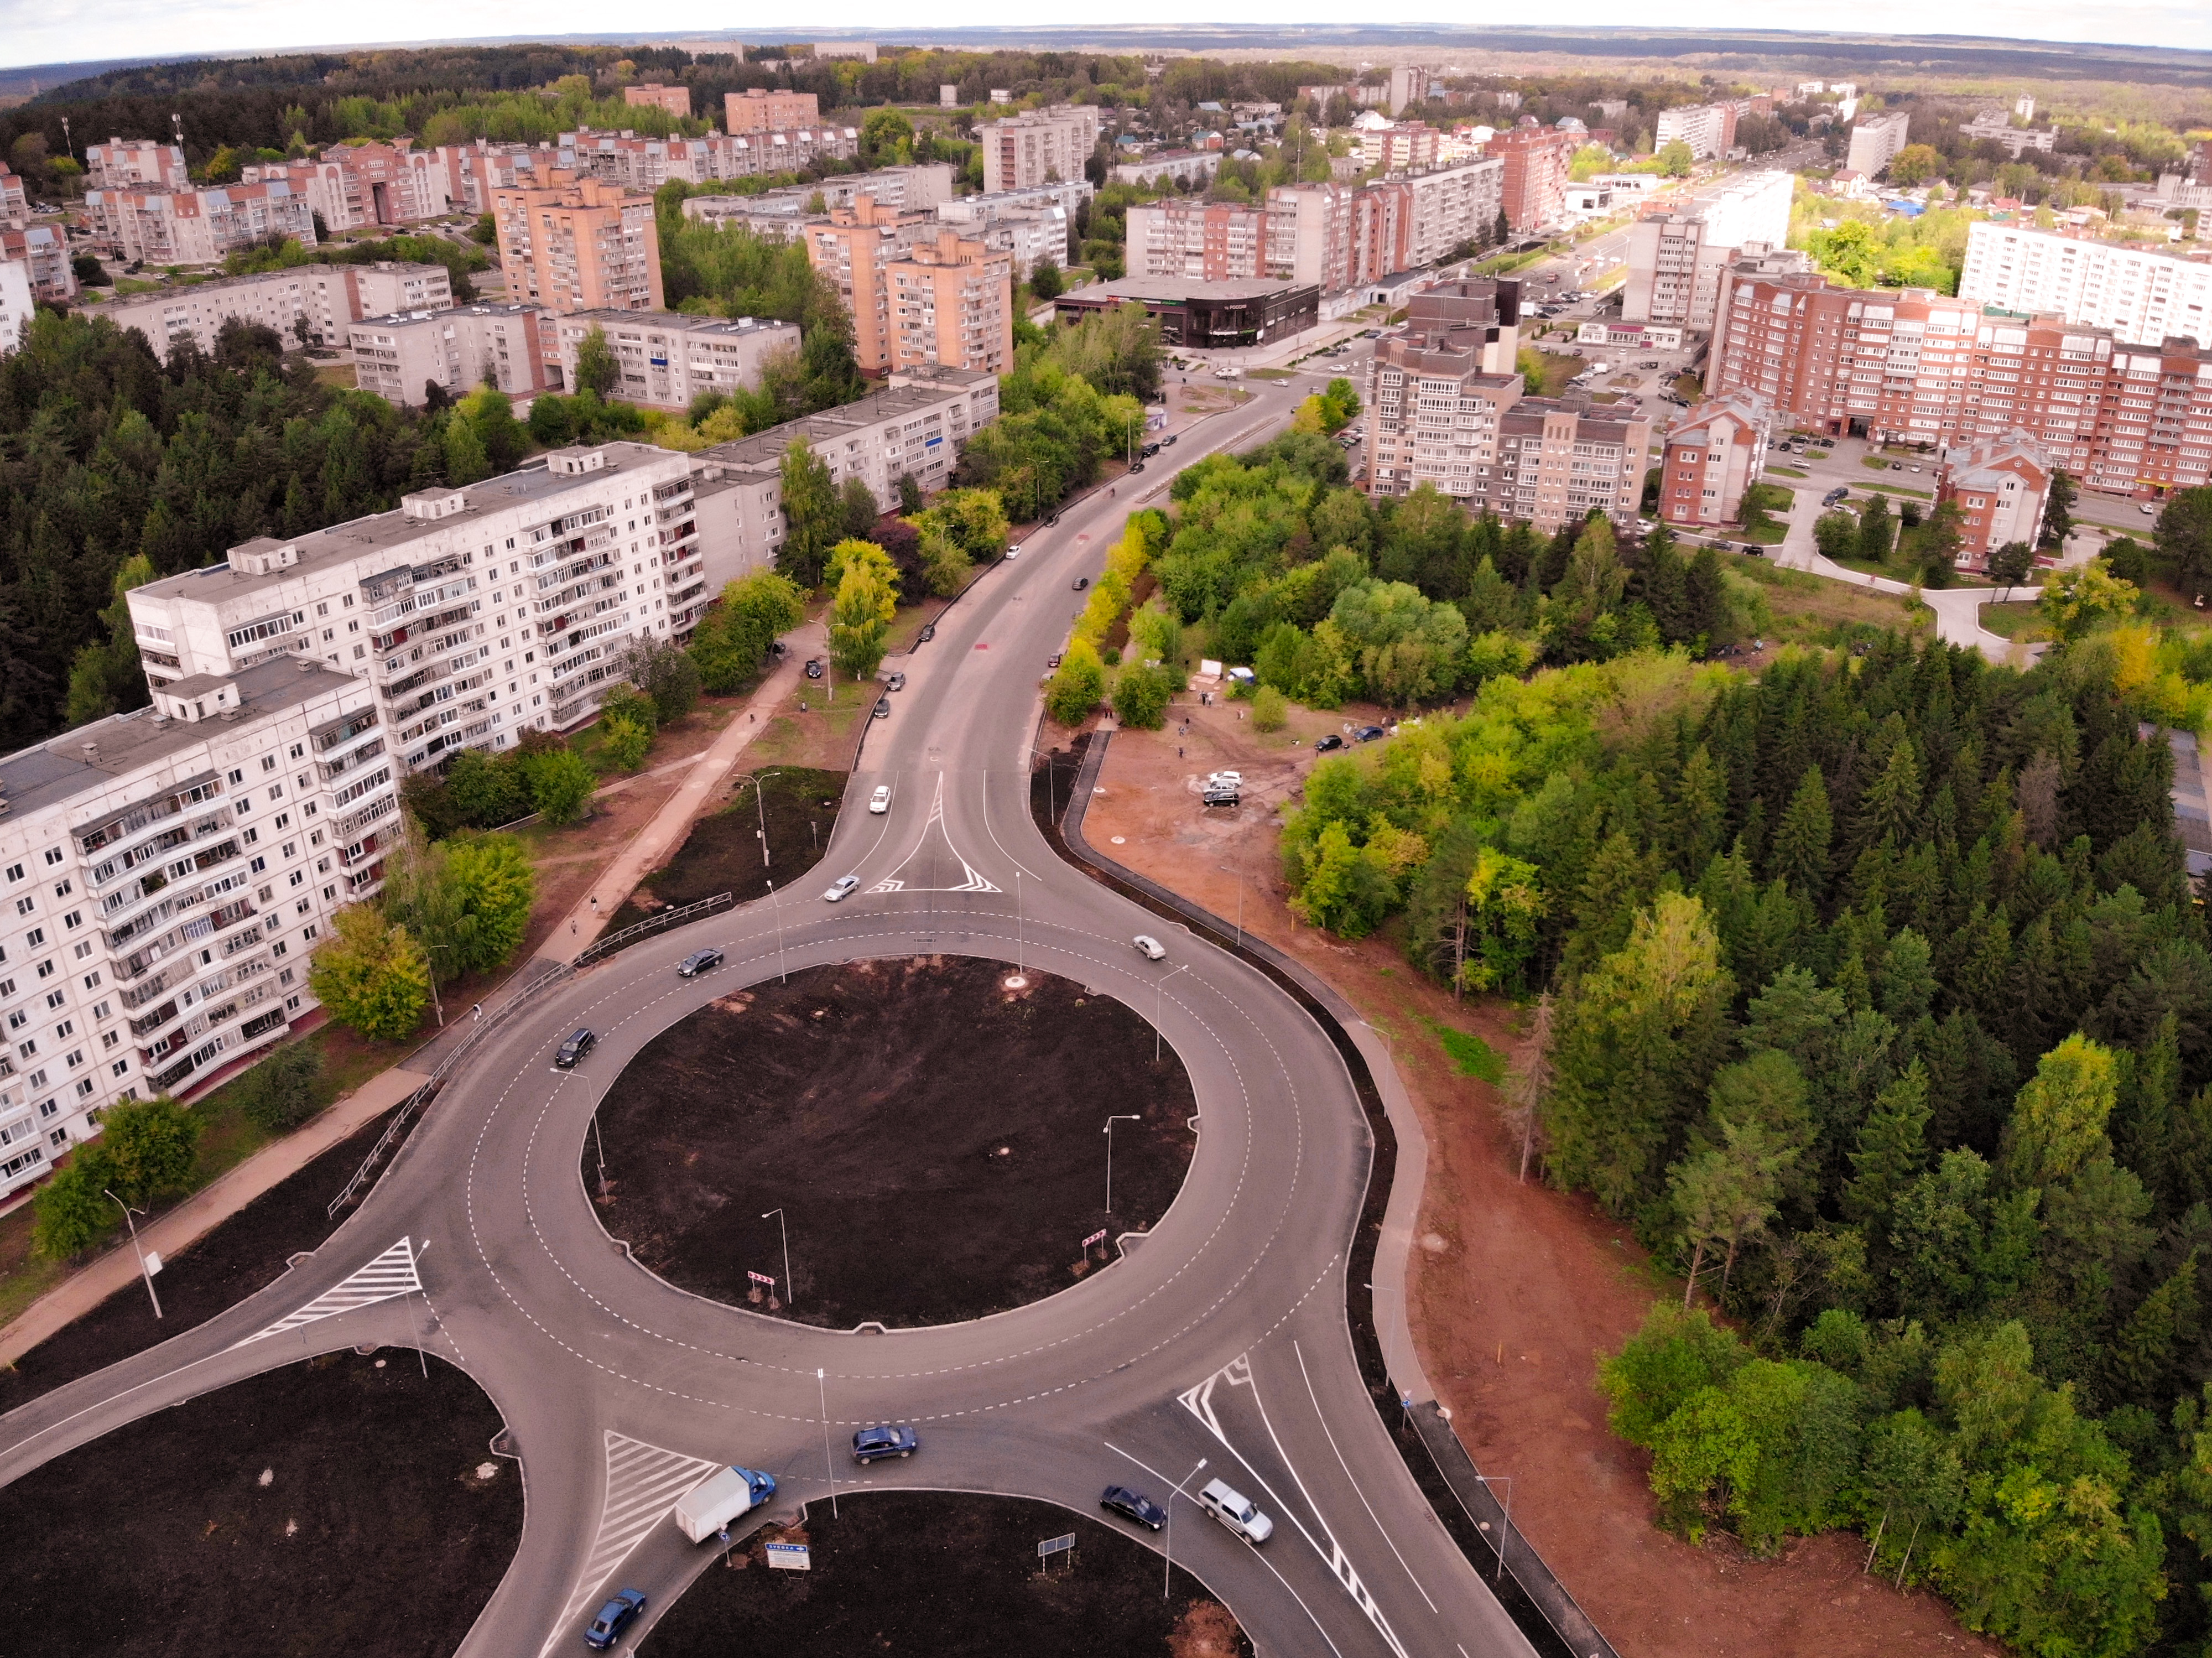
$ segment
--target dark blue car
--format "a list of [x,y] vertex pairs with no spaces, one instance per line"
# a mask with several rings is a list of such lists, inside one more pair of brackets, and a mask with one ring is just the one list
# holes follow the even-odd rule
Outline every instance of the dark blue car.
[[864,1428],[854,1434],[853,1440],[853,1453],[855,1461],[864,1464],[885,1457],[908,1457],[918,1446],[918,1436],[911,1426],[885,1424]]
[[1155,1532],[1160,1531],[1167,1521],[1164,1510],[1144,1494],[1117,1485],[1109,1485],[1103,1491],[1100,1499],[1102,1508],[1119,1513]]
[[647,1598],[642,1592],[625,1587],[604,1606],[585,1633],[586,1644],[593,1649],[605,1650],[613,1646],[623,1630],[646,1606]]

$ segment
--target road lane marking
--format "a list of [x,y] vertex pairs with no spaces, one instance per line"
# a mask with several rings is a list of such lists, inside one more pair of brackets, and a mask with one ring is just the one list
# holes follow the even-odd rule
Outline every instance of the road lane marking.
[[1298,1362],[1316,1415],[1348,1482],[1361,1501],[1375,1526],[1433,1612],[1438,1612],[1438,1608],[1396,1546],[1365,1497],[1364,1491],[1342,1455],[1319,1402],[1303,1356],[1302,1346],[1294,1338],[1291,1344]]
[[648,1533],[672,1511],[678,1498],[722,1465],[674,1452],[605,1429],[604,1496],[599,1523],[591,1550],[562,1614],[540,1650],[542,1657],[569,1630],[602,1583],[608,1581]]
[[404,1295],[419,1292],[422,1290],[410,1240],[404,1237],[363,1267],[320,1297],[283,1319],[233,1345],[234,1350],[274,1335],[285,1333],[320,1320]]
[[[952,844],[944,817],[945,775],[939,771],[931,807],[915,847],[890,876],[865,890],[872,896],[908,891],[997,893],[1002,890],[980,873]],[[966,878],[962,883],[951,886],[915,887],[898,878],[898,873],[919,858],[928,845],[933,832],[943,843],[946,853],[959,865]]]

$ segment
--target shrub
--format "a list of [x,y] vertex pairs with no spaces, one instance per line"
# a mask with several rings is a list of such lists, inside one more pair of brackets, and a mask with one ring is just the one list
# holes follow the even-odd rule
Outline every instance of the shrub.
[[565,744],[549,752],[526,753],[520,763],[535,808],[547,823],[560,826],[575,822],[585,815],[597,785],[591,770],[580,756]]
[[1279,691],[1271,686],[1262,686],[1253,696],[1252,722],[1256,730],[1267,732],[1281,730],[1286,720],[1286,701]]
[[1087,641],[1079,641],[1071,643],[1046,691],[1046,706],[1050,717],[1063,726],[1076,726],[1096,708],[1104,689],[1104,671],[1097,656]]
[[1114,706],[1116,717],[1126,727],[1151,730],[1162,728],[1176,682],[1164,668],[1135,667],[1125,670],[1118,677],[1114,694]]
[[611,762],[623,770],[634,772],[640,768],[653,744],[653,733],[635,719],[623,714],[604,717],[602,726],[604,750]]
[[240,1081],[243,1112],[250,1122],[267,1133],[283,1133],[307,1120],[320,1108],[319,1088],[324,1069],[321,1050],[310,1041],[284,1045],[270,1052]]

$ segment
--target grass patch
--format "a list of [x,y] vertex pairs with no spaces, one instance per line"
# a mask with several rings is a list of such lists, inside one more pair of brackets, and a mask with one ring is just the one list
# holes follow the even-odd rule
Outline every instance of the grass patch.
[[1694,403],[1703,398],[1704,389],[1701,380],[1694,374],[1685,373],[1675,379],[1673,388],[1676,395]]
[[1474,1077],[1493,1085],[1503,1084],[1508,1070],[1506,1060],[1478,1035],[1461,1031],[1432,1020],[1427,1022],[1459,1074]]
[[1246,378],[1280,381],[1289,380],[1295,377],[1294,371],[1285,368],[1259,367],[1246,370]]
[[355,364],[349,362],[333,364],[318,364],[313,370],[317,382],[337,389],[349,390],[358,389]]
[[2002,603],[1985,603],[1979,607],[1978,618],[1982,629],[2008,640],[2021,640],[2040,628],[2042,622],[2039,604],[2033,600],[2015,600]]
[[1801,479],[1807,478],[1809,475],[1803,470],[1790,466],[1769,464],[1764,470],[1770,475]]
[[1775,566],[1761,559],[1732,560],[1725,568],[1740,613],[1754,635],[1769,642],[1831,645],[1843,642],[1869,629],[1910,629],[1924,625],[1929,614],[1902,596],[1887,594],[1805,571]]

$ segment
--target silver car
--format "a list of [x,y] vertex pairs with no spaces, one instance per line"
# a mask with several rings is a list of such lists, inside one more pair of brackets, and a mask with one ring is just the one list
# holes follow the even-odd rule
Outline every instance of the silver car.
[[834,903],[840,902],[852,892],[858,885],[858,876],[849,874],[840,878],[823,894],[823,901]]

